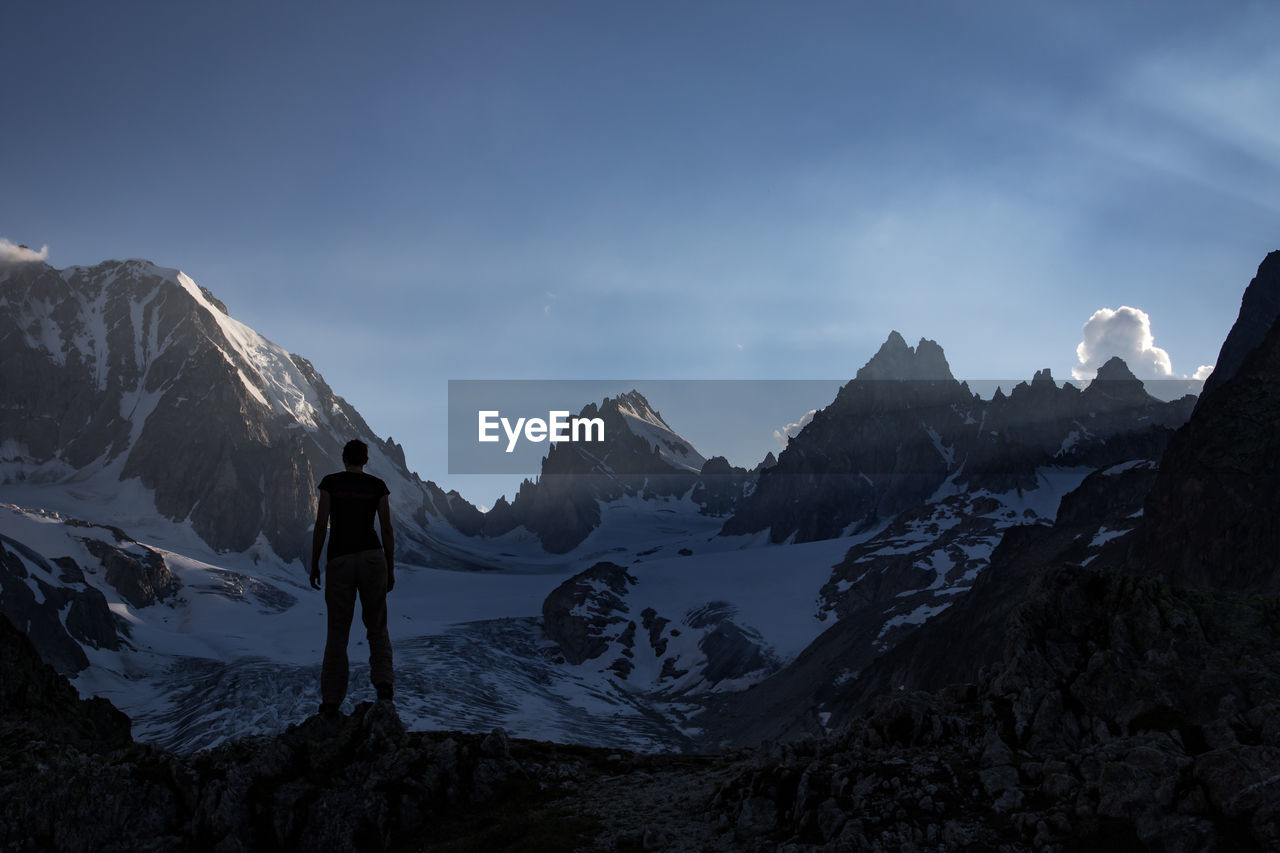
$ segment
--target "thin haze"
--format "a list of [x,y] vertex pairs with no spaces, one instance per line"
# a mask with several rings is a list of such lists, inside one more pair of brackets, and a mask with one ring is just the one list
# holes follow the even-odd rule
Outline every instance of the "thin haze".
[[[941,342],[958,377],[1026,377],[1046,366],[1061,380],[1105,357],[1096,341],[1151,341],[1179,377],[1212,364],[1257,262],[1280,243],[1280,10],[1272,3],[1045,4],[605,3],[204,4],[8,3],[0,68],[9,87],[0,152],[0,237],[47,250],[55,267],[136,256],[183,269],[264,335],[310,359],[379,432],[404,443],[411,467],[486,504],[510,484],[447,477],[443,423],[448,378],[850,378],[892,330]],[[1110,317],[1149,319],[1133,334],[1085,325],[1105,309]],[[760,424],[762,454],[778,430],[827,400],[812,400],[788,420]]]

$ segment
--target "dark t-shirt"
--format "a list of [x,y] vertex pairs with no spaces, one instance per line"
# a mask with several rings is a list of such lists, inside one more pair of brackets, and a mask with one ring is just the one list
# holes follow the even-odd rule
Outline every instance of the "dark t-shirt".
[[342,471],[325,476],[317,487],[330,495],[330,537],[328,547],[328,559],[368,550],[380,549],[382,546],[373,524],[380,501],[390,491],[383,480],[362,472]]

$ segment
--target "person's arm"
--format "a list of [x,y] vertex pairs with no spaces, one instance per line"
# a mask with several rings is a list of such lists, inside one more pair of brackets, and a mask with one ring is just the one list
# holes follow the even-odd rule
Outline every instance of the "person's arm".
[[324,545],[328,527],[330,507],[330,498],[328,492],[320,489],[315,526],[313,533],[311,562],[310,579],[311,587],[317,590],[321,588],[320,558]]
[[389,507],[389,499],[387,495],[383,495],[378,506],[377,512],[380,524],[382,545],[387,566],[387,589],[389,593],[395,586],[394,566],[394,540]]

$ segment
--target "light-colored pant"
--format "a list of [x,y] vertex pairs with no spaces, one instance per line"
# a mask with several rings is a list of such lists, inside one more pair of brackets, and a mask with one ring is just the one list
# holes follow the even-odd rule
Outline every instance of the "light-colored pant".
[[392,650],[387,627],[387,567],[383,551],[379,549],[340,556],[326,563],[325,599],[328,613],[327,636],[321,675],[321,696],[324,703],[340,704],[346,696],[349,674],[347,648],[357,595],[360,599],[362,620],[366,629],[370,656],[371,682],[376,685],[393,683]]

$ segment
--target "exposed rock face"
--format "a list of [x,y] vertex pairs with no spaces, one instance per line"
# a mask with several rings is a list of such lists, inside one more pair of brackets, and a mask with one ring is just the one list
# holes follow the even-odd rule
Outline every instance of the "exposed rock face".
[[1206,400],[1222,385],[1237,373],[1251,351],[1262,343],[1267,334],[1280,316],[1280,251],[1272,251],[1261,263],[1254,278],[1247,287],[1242,298],[1240,312],[1219,353],[1213,372],[1204,384],[1200,398]]
[[84,542],[91,554],[99,560],[105,569],[106,580],[133,606],[139,608],[145,607],[173,593],[179,586],[177,579],[173,577],[160,553],[155,550],[131,541],[124,547],[109,544],[100,540],[85,538]]
[[405,469],[402,448],[376,437],[358,413],[331,390],[306,359],[286,352],[226,315],[226,307],[180,272],[133,260],[57,270],[39,262],[0,266],[0,356],[6,367],[0,382],[0,430],[7,452],[0,465],[2,479],[58,482],[68,478],[137,479],[153,493],[158,512],[175,521],[189,520],[195,531],[216,550],[245,551],[261,536],[285,560],[305,556],[315,505],[315,485],[321,475],[339,467],[341,447],[351,437],[362,437],[373,449],[369,470],[390,482],[404,556],[432,553],[429,517],[449,517],[464,509],[436,503],[444,494]]
[[1162,462],[1161,474],[1146,503],[1144,541],[1147,568],[1178,584],[1244,592],[1280,592],[1280,491],[1276,486],[1276,473],[1280,468],[1280,342],[1280,325],[1278,321],[1231,378],[1224,381],[1197,409],[1194,417],[1176,434]]

